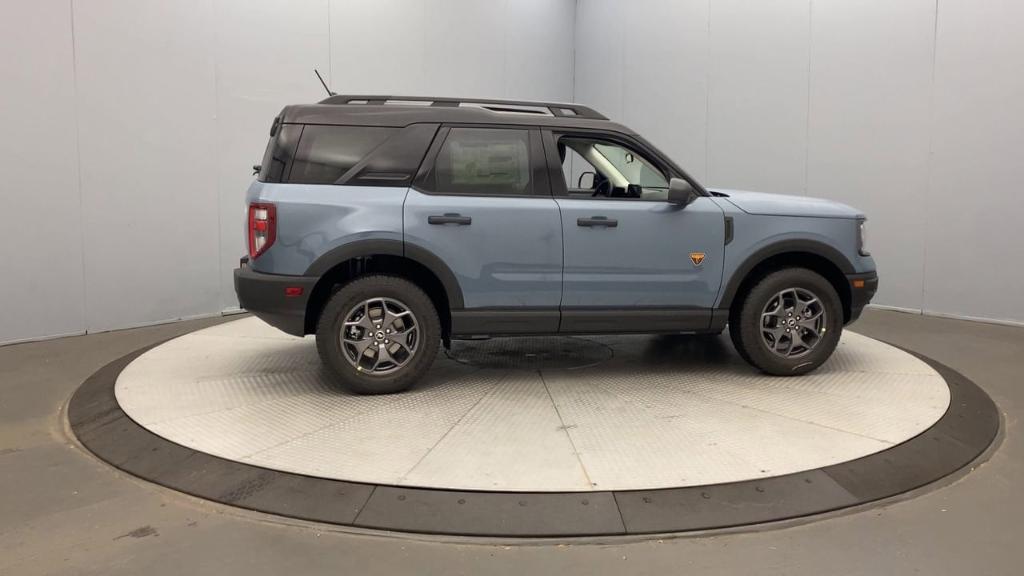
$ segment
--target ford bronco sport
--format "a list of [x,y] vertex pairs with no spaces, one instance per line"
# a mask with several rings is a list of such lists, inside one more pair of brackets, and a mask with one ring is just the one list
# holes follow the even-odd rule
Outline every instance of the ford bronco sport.
[[390,393],[409,388],[431,365],[441,343],[472,336],[637,333],[721,333],[726,327],[737,352],[754,367],[773,375],[801,375],[821,365],[835,349],[844,325],[856,319],[877,289],[876,265],[864,247],[864,214],[840,203],[803,197],[706,189],[637,133],[582,105],[471,99],[333,95],[317,104],[288,106],[274,119],[266,152],[248,196],[247,252],[234,276],[240,305],[275,327],[295,336],[315,334],[319,355],[339,384],[358,393]]

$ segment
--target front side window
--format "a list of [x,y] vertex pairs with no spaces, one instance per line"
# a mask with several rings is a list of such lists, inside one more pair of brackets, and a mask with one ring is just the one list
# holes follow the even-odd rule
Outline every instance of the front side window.
[[432,186],[435,192],[446,194],[494,195],[528,195],[532,193],[529,145],[529,131],[521,129],[457,128],[451,129],[435,160]]
[[566,178],[566,186],[570,197],[616,198],[654,200],[666,200],[669,185],[667,176],[654,164],[632,149],[613,141],[594,138],[571,136],[563,136],[558,139],[558,151],[563,164],[563,173]]

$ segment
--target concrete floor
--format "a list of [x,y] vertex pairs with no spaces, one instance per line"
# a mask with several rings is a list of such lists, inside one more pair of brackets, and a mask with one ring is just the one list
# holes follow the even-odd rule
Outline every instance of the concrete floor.
[[105,363],[146,344],[218,322],[202,320],[0,348],[0,574],[331,574],[619,574],[623,573],[808,574],[1019,574],[1024,560],[1021,529],[1024,523],[1024,447],[1018,431],[1024,396],[1024,329],[879,311],[868,311],[856,325],[857,331],[925,354],[957,369],[988,391],[1005,416],[1002,444],[980,468],[939,489],[925,489],[915,497],[816,520],[729,534],[621,540],[487,544],[476,541],[343,531],[327,526],[282,519],[196,500],[124,475],[86,453],[71,440],[64,423],[64,405],[80,382]]

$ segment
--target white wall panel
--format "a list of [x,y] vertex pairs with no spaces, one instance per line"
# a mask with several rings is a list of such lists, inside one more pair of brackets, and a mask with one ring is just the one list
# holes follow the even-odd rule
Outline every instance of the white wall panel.
[[243,251],[244,193],[252,179],[251,166],[261,160],[271,119],[286,104],[319,101],[324,95],[312,72],[319,67],[337,92],[439,94],[572,100],[574,0],[475,1],[259,0],[47,0],[13,4],[0,24],[1,71],[4,89],[0,117],[9,136],[2,140],[3,201],[17,216],[0,229],[5,270],[0,279],[0,298],[5,304],[0,343],[73,332],[105,330],[212,313],[237,306],[230,275]]
[[920,309],[923,284],[924,220],[927,189],[931,82],[935,17],[935,0],[870,0],[854,3],[843,0],[815,0],[813,7],[810,78],[810,107],[808,153],[808,195],[838,200],[860,208],[869,215],[869,248],[875,254],[883,280],[876,300],[899,307]]
[[573,94],[573,63],[575,12],[575,1],[529,0],[509,0],[504,21],[505,50],[504,79],[504,97],[530,100],[571,101]]
[[432,71],[427,68],[431,56],[427,52],[427,41],[431,33],[426,23],[433,9],[432,2],[407,2],[400,0],[335,0],[330,3],[331,44],[330,53],[332,89],[341,94],[423,94],[429,90]]
[[503,26],[507,11],[511,9],[509,2],[468,0],[424,0],[429,11],[426,19],[419,24],[426,28],[426,41],[421,48],[425,55],[425,72],[424,85],[430,92],[463,96],[502,97],[504,92],[505,44],[506,31]]
[[621,25],[629,5],[615,0],[592,0],[578,3],[577,8],[575,40],[575,101],[588,105],[612,119],[622,119],[623,110],[623,96],[625,88],[624,59],[624,44],[626,37]]
[[[807,194],[839,200],[863,209],[869,216],[869,242],[882,275],[878,304],[970,317],[1023,322],[1024,243],[1016,237],[1018,215],[1024,211],[1024,195],[1018,193],[1024,149],[1024,38],[1018,32],[1024,22],[1024,6],[1009,0],[866,0],[855,3],[841,0],[709,0],[707,17],[702,20],[700,2],[580,0],[577,12],[575,97],[642,131],[709,186]],[[689,158],[702,156],[700,141],[686,138],[700,118],[698,83],[686,84],[702,68],[707,70],[706,171],[695,170]],[[709,48],[702,47],[696,29],[706,24]]]
[[332,89],[339,93],[536,98],[569,99],[572,92],[572,45],[574,3],[569,0],[550,1],[538,0],[491,2],[472,0],[427,0],[416,2],[396,0],[333,0],[331,4],[331,51]]
[[1024,39],[1024,4],[1013,0],[943,0],[939,4],[937,33],[931,176],[928,200],[923,207],[927,216],[924,308],[929,311],[988,318],[1024,321],[1024,240],[1021,235],[1021,218],[1024,213]]
[[220,308],[218,209],[213,41],[211,6],[206,1],[110,0],[74,3],[84,233],[87,329],[100,330],[214,312]]
[[593,107],[615,121],[623,122],[644,135],[695,177],[704,182],[707,149],[708,5],[707,0],[683,0],[675,2],[648,0],[625,2],[598,0],[578,3],[575,49],[575,100]]
[[[692,176],[702,181],[706,180],[708,69],[709,38],[708,33],[708,2],[704,0],[681,0],[673,2],[643,1],[629,3],[623,19],[628,31],[623,47],[623,100],[622,121],[650,139]],[[664,126],[672,126],[671,130],[664,130]]]
[[226,309],[238,307],[233,285],[233,270],[247,250],[244,238],[244,201],[246,189],[253,179],[251,167],[261,161],[272,119],[286,105],[299,102],[313,102],[327,96],[313,72],[317,68],[326,78],[329,74],[329,45],[328,0],[293,2],[286,0],[216,0],[214,18],[216,34],[216,113],[220,238],[220,307]]
[[708,164],[706,184],[713,187],[748,189],[770,192],[801,193],[805,190],[810,0],[778,0],[751,2],[747,0],[715,0],[711,3],[710,22],[710,91],[708,129]]
[[75,98],[70,3],[66,0],[45,0],[7,4],[0,22],[0,172],[0,200],[4,215],[0,230],[0,343],[4,342],[80,332],[85,330],[82,290],[83,282],[80,209],[76,141]]
[[242,196],[266,141],[269,122],[282,105],[322,98],[311,68],[322,68],[337,92],[469,95],[580,101],[635,127],[708,185],[811,194],[845,201],[869,212],[872,247],[884,276],[877,303],[969,316],[1023,321],[1024,245],[1015,235],[1024,196],[1018,193],[1024,144],[1023,7],[1009,0],[910,0],[903,2],[820,0],[677,0],[502,0],[313,0],[309,2],[218,0],[47,0],[11,4],[0,22],[0,118],[7,136],[0,140],[1,200],[13,217],[0,230],[0,301],[5,303],[0,342],[121,327],[216,312],[235,305],[230,273],[242,251]]

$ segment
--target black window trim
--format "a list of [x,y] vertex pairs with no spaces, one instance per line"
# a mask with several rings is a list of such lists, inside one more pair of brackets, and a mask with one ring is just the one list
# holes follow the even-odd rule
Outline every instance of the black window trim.
[[549,168],[548,173],[552,195],[557,198],[567,198],[583,200],[602,200],[638,202],[666,202],[665,200],[621,197],[616,198],[606,197],[588,197],[570,196],[566,185],[562,163],[557,151],[557,137],[574,137],[606,140],[630,148],[639,153],[667,177],[666,179],[681,178],[689,182],[699,194],[706,196],[710,195],[699,183],[668,160],[657,150],[642,140],[617,131],[578,128],[566,128],[552,127],[542,129],[542,139]]
[[[524,124],[451,123],[444,123],[438,130],[413,180],[411,188],[426,195],[439,196],[486,198],[551,198],[552,193],[540,128],[534,125]],[[531,176],[531,194],[473,194],[446,192],[431,189],[431,178],[436,159],[453,128],[471,128],[501,130],[526,130],[529,136],[529,156]]]

